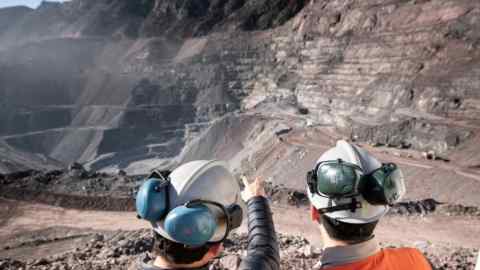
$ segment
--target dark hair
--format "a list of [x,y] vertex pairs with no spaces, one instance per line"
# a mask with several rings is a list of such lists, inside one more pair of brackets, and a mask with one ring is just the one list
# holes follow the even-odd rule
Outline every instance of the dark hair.
[[375,221],[370,223],[360,224],[355,224],[342,222],[332,218],[322,215],[321,217],[321,221],[329,236],[334,239],[344,241],[350,244],[353,244],[365,241],[371,239],[373,236],[373,232],[378,222],[379,221]]
[[160,256],[166,258],[170,262],[177,264],[190,264],[200,260],[205,256],[210,249],[211,245],[207,244],[200,247],[191,247],[178,243],[172,241],[165,238],[156,232],[154,232],[154,242],[152,252],[154,256]]

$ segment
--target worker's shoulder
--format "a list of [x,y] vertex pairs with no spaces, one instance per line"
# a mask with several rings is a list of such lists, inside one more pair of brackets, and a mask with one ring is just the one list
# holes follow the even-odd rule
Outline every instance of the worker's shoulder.
[[[405,264],[410,264],[411,266],[415,266],[415,269],[432,269],[431,265],[427,259],[421,251],[415,248],[407,247],[403,247],[399,248],[386,248],[382,250],[382,252],[386,258],[387,256],[389,260],[394,260],[397,262],[401,262]],[[407,267],[407,265],[404,266]]]
[[400,247],[398,248],[383,248],[382,251],[389,254],[402,255],[420,256],[423,257],[423,255],[421,251],[416,248],[408,247]]
[[359,270],[373,269],[392,270],[402,270],[406,269],[417,270],[430,270],[432,269],[429,263],[420,251],[414,248],[384,248],[374,254],[363,259],[342,265],[332,266],[325,265],[322,269],[335,270],[348,270],[352,269]]

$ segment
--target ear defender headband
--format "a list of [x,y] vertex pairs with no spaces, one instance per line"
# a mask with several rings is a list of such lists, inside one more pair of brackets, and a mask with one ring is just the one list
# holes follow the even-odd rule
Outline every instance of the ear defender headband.
[[362,195],[367,202],[373,205],[391,205],[397,202],[405,192],[404,178],[399,168],[393,163],[385,163],[379,168],[368,174],[364,174],[363,169],[354,164],[339,160],[326,161],[318,164],[315,169],[307,173],[307,184],[311,193],[324,197],[335,199],[344,198],[352,198],[351,203],[337,205],[319,210],[324,213],[345,210],[350,210],[354,212],[359,208],[361,208],[361,204],[354,198],[358,195]]
[[226,207],[219,203],[205,200],[193,200],[169,210],[169,199],[168,194],[170,183],[168,176],[166,177],[160,173],[154,172],[140,188],[136,198],[136,207],[139,218],[149,221],[153,224],[163,223],[163,229],[168,236],[176,242],[184,244],[188,246],[199,246],[209,243],[216,243],[223,242],[231,231],[241,226],[243,216],[242,209],[239,205],[233,204]]

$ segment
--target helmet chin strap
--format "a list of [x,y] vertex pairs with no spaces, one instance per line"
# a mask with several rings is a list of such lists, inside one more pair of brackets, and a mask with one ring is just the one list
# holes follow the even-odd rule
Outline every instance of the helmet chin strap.
[[353,197],[350,203],[344,204],[340,204],[338,205],[325,208],[318,209],[318,210],[321,214],[339,211],[349,210],[353,213],[356,212],[356,209],[362,208],[362,204],[354,197]]

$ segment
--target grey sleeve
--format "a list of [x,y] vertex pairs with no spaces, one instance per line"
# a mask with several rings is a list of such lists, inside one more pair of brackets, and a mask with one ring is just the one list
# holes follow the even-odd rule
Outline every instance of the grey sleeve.
[[242,261],[239,270],[279,270],[280,268],[279,247],[273,222],[272,215],[267,199],[258,195],[247,202],[248,214],[248,241],[247,256]]

